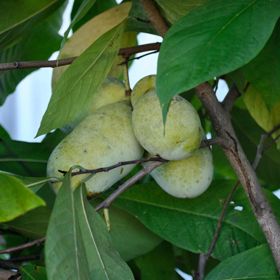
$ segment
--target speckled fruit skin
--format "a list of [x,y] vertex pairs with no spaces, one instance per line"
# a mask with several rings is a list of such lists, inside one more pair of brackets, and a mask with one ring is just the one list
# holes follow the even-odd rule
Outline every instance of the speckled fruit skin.
[[201,123],[198,114],[192,105],[185,99],[179,96],[175,96],[171,102],[164,130],[161,107],[155,90],[153,87],[137,100],[132,113],[132,120],[134,132],[136,137],[142,146],[152,155],[159,155],[163,158],[169,160],[178,160],[188,157],[192,151],[198,148],[202,139],[202,132]]
[[115,78],[111,77],[107,77],[95,95],[93,95],[92,101],[89,107],[89,112],[92,113],[98,109],[106,105],[108,105],[117,102],[127,100],[128,102],[129,98],[130,97],[125,95],[125,87],[123,83],[119,80]]
[[[131,120],[131,108],[127,101],[122,101],[102,107],[87,117],[67,136],[62,141],[53,151],[49,159],[47,167],[47,175],[53,177],[61,177],[61,173],[58,170],[68,171],[71,166],[78,165],[88,169],[94,169],[102,167],[106,167],[117,163],[121,161],[140,159],[143,153],[143,149],[139,144],[136,139],[133,132]],[[108,172],[99,173],[86,181],[86,187],[89,194],[102,192],[109,188],[120,179],[127,175],[134,165],[129,165],[114,169]],[[87,175],[73,176],[73,184],[75,188]],[[53,186],[57,189],[61,184]]]
[[212,180],[213,176],[213,167],[212,154],[209,148],[204,148],[195,151],[191,156],[185,159],[176,161],[171,161],[162,165],[158,167],[152,171],[151,175],[162,189],[169,194],[175,197],[182,198],[193,198],[198,196],[205,192],[209,186]]
[[88,115],[91,114],[100,108],[107,105],[115,103],[121,101],[125,101],[125,100],[129,101],[129,97],[125,95],[125,87],[123,83],[119,80],[115,78],[111,77],[107,77],[100,87],[97,91],[92,93],[92,97],[87,108],[71,123],[63,127],[62,130],[66,133],[68,133],[73,130],[76,125],[83,119]]

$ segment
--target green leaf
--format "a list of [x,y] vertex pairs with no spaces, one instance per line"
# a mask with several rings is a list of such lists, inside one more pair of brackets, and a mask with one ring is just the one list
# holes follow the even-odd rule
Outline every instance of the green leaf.
[[96,0],[84,0],[79,7],[79,8],[76,13],[70,25],[66,31],[64,35],[64,40],[66,40],[68,35],[70,31],[76,23],[82,19],[88,12],[94,4],[95,4]]
[[149,253],[134,260],[134,262],[140,271],[140,279],[143,280],[174,280],[179,278],[175,270],[176,266],[175,262],[175,258],[172,246],[166,242],[162,242],[159,246]]
[[222,262],[215,268],[206,276],[205,280],[232,280],[230,279],[239,280],[243,279],[260,280],[275,280],[279,279],[279,275],[274,264],[274,261],[271,255],[271,253],[267,245],[261,245],[237,255],[227,259]]
[[[254,160],[257,149],[260,139],[261,135],[265,133],[262,129],[257,126],[246,110],[234,108],[232,112],[232,117],[234,128],[240,141],[243,148],[247,156],[251,162]],[[280,180],[280,151],[277,150],[275,144],[274,145],[271,140],[266,143],[270,148],[264,151],[257,170],[257,176],[261,179],[270,187],[278,188]]]
[[44,206],[45,202],[26,187],[20,180],[16,178],[2,173],[0,176],[0,222],[6,222],[11,220],[31,210],[40,206]]
[[90,102],[89,101],[109,72],[119,49],[120,41],[123,30],[123,23],[102,36],[96,41],[78,58],[74,62],[63,74],[55,88],[46,112],[43,117],[38,133],[38,135],[44,134],[54,128],[62,127],[80,117],[82,111],[86,110]]
[[0,1],[0,16],[1,20],[0,25],[0,49],[2,50],[7,47],[10,47],[21,38],[26,31],[27,33],[34,28],[34,27],[40,20],[45,18],[51,12],[59,7],[64,1],[60,0],[43,0],[39,1],[31,0],[27,0],[23,1]]
[[[206,193],[194,199],[181,199],[175,198],[163,192],[160,187],[154,183],[139,185],[128,191],[119,198],[116,202],[118,206],[126,210],[137,217],[144,225],[164,239],[177,246],[196,253],[207,252],[214,233],[220,215],[224,200],[234,185],[234,181],[214,181]],[[265,240],[254,217],[247,199],[241,187],[235,194],[233,199],[234,203],[229,206],[228,213],[224,221],[222,230],[213,254],[215,258],[222,259],[246,250],[259,244]],[[242,206],[242,211],[235,210],[235,206]]]
[[12,140],[3,128],[0,125],[0,170],[6,171],[11,173],[15,173],[27,177],[44,177],[46,174],[46,165],[50,154],[55,147],[65,136],[61,131],[56,131],[47,135],[41,143],[31,143],[19,141]]
[[[105,11],[110,9],[117,5],[117,3],[113,0],[106,0],[108,1],[100,0],[96,0],[94,5],[92,9],[90,9],[86,15],[78,22],[72,27],[72,29],[74,32],[84,24],[91,19],[96,16],[104,12]],[[75,16],[78,11],[80,6],[83,1],[84,0],[75,0],[73,6],[71,13],[71,19],[74,19]]]
[[169,0],[156,0],[156,2],[159,6],[161,9],[164,16],[169,22],[173,24],[192,10],[200,6],[202,6],[208,1],[206,0],[178,0],[176,1],[176,5],[173,4],[175,3]]
[[30,238],[35,239],[46,236],[45,235],[47,230],[49,219],[51,212],[48,207],[39,207],[37,208],[26,213],[26,214],[15,219],[10,222],[6,223],[6,224],[10,229]]
[[22,278],[22,280],[47,280],[46,271],[45,267],[33,265],[32,264],[28,264],[21,267],[20,270]]
[[260,93],[264,101],[270,110],[275,104],[275,103],[280,102],[280,85],[278,77],[280,76],[280,22],[279,20],[271,37],[263,49],[256,58],[246,65],[239,70],[243,75],[247,82],[251,85]]
[[84,246],[76,212],[74,196],[71,185],[71,181],[69,173],[66,173],[63,184],[58,193],[48,227],[45,248],[45,252],[46,264],[48,279],[52,280],[61,279],[90,279],[89,269]]
[[[22,38],[15,44],[14,44],[0,53],[0,61],[1,63],[25,60],[47,60],[53,52],[59,49],[60,43],[62,37],[57,34],[62,22],[62,13],[64,9],[64,5],[51,14],[46,18],[34,25],[32,29],[22,35]],[[20,81],[25,77],[37,69],[17,69],[19,70],[0,71],[0,104],[3,104],[7,95],[13,92]],[[6,2],[14,2],[12,1],[3,1]]]
[[111,229],[109,233],[112,239],[113,244],[124,260],[130,260],[147,253],[156,247],[156,246],[163,240],[154,234],[149,230],[133,216],[121,209],[117,207],[112,206],[109,211],[110,223]]
[[168,105],[172,97],[177,94],[188,90],[203,82],[232,71],[247,63],[255,57],[261,50],[270,36],[277,20],[280,14],[280,2],[277,0],[238,0],[231,2],[220,0],[211,0],[205,5],[199,7],[182,18],[171,27],[165,37],[160,50],[158,65],[157,86],[157,93],[165,113],[167,112]]
[[132,274],[128,266],[121,258],[118,252],[114,249],[107,229],[103,220],[92,207],[87,200],[84,189],[84,187],[80,187],[75,193],[75,197],[77,216],[81,230],[81,234],[85,248],[86,253],[85,257],[87,258],[90,274],[90,279],[96,279],[101,280],[106,279],[118,280],[128,279],[126,280],[134,279]]

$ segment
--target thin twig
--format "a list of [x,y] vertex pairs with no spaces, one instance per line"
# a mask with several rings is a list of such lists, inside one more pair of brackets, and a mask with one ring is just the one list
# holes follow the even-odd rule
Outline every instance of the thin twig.
[[[73,57],[69,58],[55,60],[45,61],[22,61],[6,63],[0,63],[0,71],[3,71],[17,69],[41,68],[45,67],[49,67],[54,68],[71,64],[77,57]],[[118,53],[118,55],[128,57],[134,54],[149,51],[159,51],[161,43],[152,43],[148,44],[145,44],[132,47],[125,48],[121,48]]]
[[129,71],[129,64],[128,66],[129,57],[124,56],[125,61],[124,62],[122,65],[124,70],[124,75],[125,91],[125,96],[130,96],[132,91],[130,86]]
[[217,138],[207,139],[202,140],[200,147],[200,148],[209,147],[213,145],[225,146],[223,145],[225,145],[224,141],[225,140],[220,137],[215,137]]
[[35,246],[37,246],[44,242],[45,241],[45,237],[35,240],[32,241],[21,245],[5,249],[1,250],[0,249],[0,254],[9,254],[14,252],[21,251],[28,248]]
[[125,60],[119,64],[117,65],[123,65],[127,62],[125,61],[129,62],[134,60],[138,60],[145,57],[153,54],[158,53],[159,50],[155,50],[150,52],[149,52],[145,54],[138,56],[136,56],[132,58]]
[[219,237],[222,228],[222,224],[229,204],[232,199],[233,195],[235,192],[239,184],[239,181],[237,181],[226,198],[223,204],[222,210],[218,220],[215,232],[208,250],[207,253],[201,254],[200,254],[199,258],[198,271],[195,277],[196,280],[202,280],[204,277],[205,269],[207,262],[213,251],[215,247]]
[[133,176],[126,181],[121,185],[110,195],[95,208],[96,212],[97,211],[104,208],[108,208],[116,198],[126,190],[152,171],[153,170],[164,163],[165,162],[155,161],[153,162],[149,162],[149,164],[145,165],[142,170],[141,170]]
[[[125,161],[119,162],[113,165],[105,167],[103,167],[95,169],[80,169],[79,171],[75,171],[70,174],[73,176],[75,176],[83,174],[95,174],[103,172],[107,172],[113,169],[123,166],[127,165],[144,163],[149,162],[166,162],[168,161],[158,156],[154,156],[156,157],[144,158],[135,160]],[[68,171],[58,170],[61,173],[66,174],[67,172]]]

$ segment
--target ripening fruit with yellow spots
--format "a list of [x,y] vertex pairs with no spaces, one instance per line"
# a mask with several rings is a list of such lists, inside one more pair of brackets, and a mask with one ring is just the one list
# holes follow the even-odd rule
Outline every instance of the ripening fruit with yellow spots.
[[199,116],[193,106],[186,100],[180,96],[176,96],[172,99],[167,116],[165,127],[163,123],[162,112],[159,100],[156,94],[155,85],[155,76],[148,76],[139,81],[133,90],[131,99],[133,105],[132,122],[135,135],[142,146],[152,155],[158,155],[167,160],[179,160],[188,157],[191,153],[199,147],[202,139],[203,133]]
[[[135,160],[142,158],[143,150],[136,139],[133,132],[131,120],[131,107],[127,101],[122,101],[101,107],[85,118],[75,127],[73,131],[62,140],[52,153],[49,159],[47,167],[47,174],[51,177],[63,177],[59,170],[68,171],[72,166],[79,165],[87,169],[93,169],[110,166],[121,161]],[[85,182],[88,194],[101,192],[106,190],[130,172],[134,165],[127,165],[112,170],[108,172],[98,173]],[[73,176],[73,186],[75,187],[89,175],[84,175]],[[60,184],[56,183],[53,187],[59,188]]]
[[182,198],[193,198],[198,196],[205,192],[211,183],[213,176],[213,167],[212,154],[209,148],[203,148],[197,150],[193,152],[191,156],[185,159],[181,160],[167,162],[153,170],[151,173],[151,175],[162,189],[169,194],[175,197]]

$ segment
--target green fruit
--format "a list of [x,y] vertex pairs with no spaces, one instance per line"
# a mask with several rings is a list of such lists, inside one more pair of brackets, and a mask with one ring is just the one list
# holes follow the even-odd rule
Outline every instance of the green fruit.
[[83,119],[88,115],[93,113],[94,112],[98,109],[106,105],[112,104],[120,101],[129,100],[129,97],[125,95],[125,87],[123,83],[119,80],[115,78],[111,77],[107,77],[100,87],[97,92],[93,92],[91,100],[88,105],[86,109],[82,112],[76,120],[61,129],[67,133],[73,130],[74,127]]
[[115,78],[111,77],[108,77],[102,84],[98,91],[94,94],[90,106],[89,104],[89,109],[88,114],[91,113],[104,106],[110,104],[125,100],[129,100],[129,96],[125,96],[125,87],[123,83],[119,80]]
[[[124,101],[104,106],[82,120],[72,132],[55,148],[50,157],[48,162],[47,171],[48,176],[61,177],[61,173],[58,170],[68,171],[71,166],[78,165],[88,169],[94,169],[102,167],[106,167],[117,163],[121,161],[140,159],[143,153],[143,150],[137,141],[134,135],[131,122],[131,106]],[[106,190],[119,180],[128,174],[135,165],[126,165],[107,172],[98,173],[85,182],[88,193],[98,193]],[[72,177],[74,188],[89,175],[80,175]],[[60,187],[57,184],[55,188]]]
[[209,148],[204,148],[195,151],[191,156],[185,159],[176,161],[171,161],[162,165],[158,167],[152,171],[151,175],[162,189],[171,195],[180,198],[193,198],[198,196],[207,190],[212,180],[213,174],[213,169],[212,154]]
[[[190,153],[198,148],[202,139],[202,130],[199,117],[193,106],[185,99],[179,96],[175,96],[171,102],[164,130],[164,123],[163,125],[162,112],[159,101],[154,87],[149,90],[145,87],[143,89],[145,93],[141,97],[141,93],[137,85],[136,98],[134,98],[134,107],[132,115],[132,120],[134,132],[136,137],[142,146],[152,155],[158,155],[165,159],[172,160],[178,160],[188,157]],[[132,93],[132,101],[133,99],[134,90]]]

